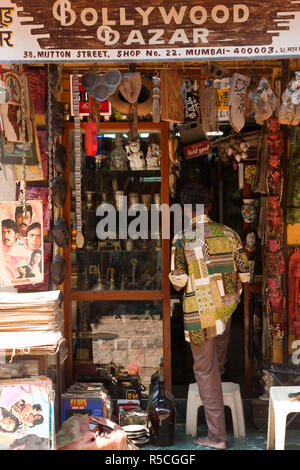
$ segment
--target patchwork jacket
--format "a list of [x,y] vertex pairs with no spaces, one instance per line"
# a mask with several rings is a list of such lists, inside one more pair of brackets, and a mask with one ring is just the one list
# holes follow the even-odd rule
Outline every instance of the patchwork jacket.
[[238,234],[230,228],[215,222],[205,215],[193,218],[191,228],[175,236],[172,243],[170,280],[174,286],[184,287],[183,306],[185,339],[196,344],[201,343],[223,333],[228,319],[235,310],[240,300],[241,282],[249,282],[250,278],[248,259]]

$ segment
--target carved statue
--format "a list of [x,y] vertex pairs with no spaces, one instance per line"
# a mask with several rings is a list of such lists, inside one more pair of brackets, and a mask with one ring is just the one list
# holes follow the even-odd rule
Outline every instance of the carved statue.
[[158,144],[154,143],[150,144],[149,144],[147,153],[146,158],[147,168],[149,168],[156,169],[160,167],[161,154],[161,150]]
[[129,141],[129,144],[125,146],[126,151],[128,160],[129,160],[130,168],[133,170],[141,170],[145,169],[145,161],[143,153],[140,149],[140,139],[137,139]]

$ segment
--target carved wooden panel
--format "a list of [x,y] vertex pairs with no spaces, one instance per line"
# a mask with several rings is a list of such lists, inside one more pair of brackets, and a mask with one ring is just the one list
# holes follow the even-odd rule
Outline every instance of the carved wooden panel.
[[167,1],[161,0],[145,0],[139,3],[128,0],[122,1],[98,0],[59,0],[50,2],[46,0],[16,0],[13,4],[24,9],[17,12],[23,25],[32,25],[31,33],[36,36],[40,47],[44,49],[108,49],[112,47],[131,49],[139,46],[160,48],[199,45],[218,47],[252,45],[272,45],[272,38],[279,35],[281,31],[289,30],[291,21],[300,10],[300,5],[291,0],[255,1],[247,0],[242,3],[231,0],[222,3],[210,0],[200,3],[196,0]]

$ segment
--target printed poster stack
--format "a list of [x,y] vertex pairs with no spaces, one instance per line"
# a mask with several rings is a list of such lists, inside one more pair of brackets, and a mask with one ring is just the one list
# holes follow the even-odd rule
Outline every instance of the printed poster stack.
[[61,310],[62,294],[60,290],[29,293],[22,293],[0,292],[0,350],[10,350],[14,353],[20,351],[24,353],[36,352],[42,354],[55,354],[64,340],[62,333],[63,329],[63,315]]

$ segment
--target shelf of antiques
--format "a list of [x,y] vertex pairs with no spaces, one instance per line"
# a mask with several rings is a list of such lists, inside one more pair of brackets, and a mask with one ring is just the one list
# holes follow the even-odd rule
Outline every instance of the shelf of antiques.
[[[93,155],[87,145],[86,123],[82,123],[76,140],[76,129],[71,122],[66,124],[65,141],[68,156],[65,169],[65,181],[69,187],[64,208],[64,217],[71,232],[71,243],[63,249],[66,262],[66,272],[64,306],[65,310],[65,336],[74,351],[67,364],[67,380],[102,377],[104,368],[107,373],[113,363],[118,371],[128,370],[135,361],[140,364],[136,374],[147,392],[152,374],[163,361],[165,378],[170,382],[170,364],[169,283],[168,279],[169,265],[169,240],[162,238],[160,205],[169,201],[168,123],[157,123],[141,122],[138,126],[138,135],[131,137],[129,122],[101,122]],[[149,332],[155,332],[160,336],[159,341],[148,338]],[[76,157],[76,141],[80,149],[80,155]]]

